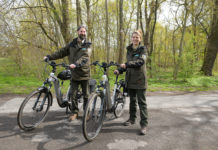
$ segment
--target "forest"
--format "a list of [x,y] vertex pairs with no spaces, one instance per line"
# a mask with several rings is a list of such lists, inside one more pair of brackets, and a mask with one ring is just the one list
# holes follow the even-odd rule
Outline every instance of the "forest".
[[[131,33],[139,28],[143,34],[142,44],[147,47],[147,75],[151,84],[159,82],[165,83],[164,88],[180,82],[187,83],[192,83],[191,86],[196,86],[217,87],[218,63],[216,58],[218,50],[218,0],[0,0],[0,66],[1,84],[9,86],[6,81],[6,76],[9,74],[8,67],[13,65],[11,76],[21,77],[25,77],[24,81],[29,77],[39,80],[43,78],[44,65],[43,58],[44,56],[53,52],[64,46],[77,36],[77,27],[84,24],[87,28],[87,39],[92,42],[92,50],[91,61],[99,60],[100,62],[105,61],[107,62],[112,61],[123,63],[126,61],[126,48],[130,43]],[[93,67],[92,72],[93,76],[97,73]],[[68,62],[66,58],[60,61]]]

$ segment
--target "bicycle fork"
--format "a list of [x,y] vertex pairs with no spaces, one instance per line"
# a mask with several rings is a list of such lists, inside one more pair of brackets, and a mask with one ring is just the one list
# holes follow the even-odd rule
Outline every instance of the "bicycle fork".
[[44,105],[47,97],[48,97],[48,93],[47,92],[45,96],[44,96],[42,101],[39,107],[40,108],[36,108],[36,107],[38,103],[42,93],[40,92],[38,96],[37,97],[36,103],[35,101],[33,108],[32,106],[33,111],[34,110],[36,110],[36,112],[38,112],[42,111]]

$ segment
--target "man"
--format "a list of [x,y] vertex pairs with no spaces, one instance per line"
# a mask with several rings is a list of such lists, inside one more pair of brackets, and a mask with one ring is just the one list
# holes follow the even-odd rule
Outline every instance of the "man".
[[77,29],[78,37],[74,39],[73,40],[73,41],[68,44],[64,47],[54,53],[50,55],[47,55],[44,59],[48,58],[50,60],[54,60],[62,58],[66,56],[68,56],[68,58],[72,74],[71,84],[72,90],[72,98],[71,96],[72,104],[72,114],[69,118],[69,121],[75,120],[78,116],[79,109],[78,106],[78,102],[76,98],[76,96],[78,89],[79,85],[81,85],[84,99],[83,109],[85,109],[85,106],[88,100],[89,92],[89,87],[90,71],[89,62],[91,50],[90,47],[91,43],[86,41],[86,31],[87,31],[85,26],[81,26]]

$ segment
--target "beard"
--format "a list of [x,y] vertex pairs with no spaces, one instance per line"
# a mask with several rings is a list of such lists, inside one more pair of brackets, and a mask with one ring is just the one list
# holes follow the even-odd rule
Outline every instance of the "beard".
[[86,38],[86,35],[81,35],[80,33],[79,37],[82,41],[83,40]]

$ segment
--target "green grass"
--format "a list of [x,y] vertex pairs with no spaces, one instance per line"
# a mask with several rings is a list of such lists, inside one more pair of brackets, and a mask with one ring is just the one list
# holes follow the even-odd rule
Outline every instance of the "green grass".
[[20,75],[20,70],[17,69],[17,65],[10,60],[5,58],[0,58],[0,94],[6,93],[10,93],[19,94],[28,93],[33,90],[37,88],[38,86],[42,84],[42,82],[39,82],[39,79],[33,77],[25,76]]
[[218,89],[218,77],[216,76],[209,77],[200,75],[195,75],[189,78],[180,77],[176,80],[172,80],[172,76],[168,77],[169,72],[162,72],[163,75],[157,79],[157,78],[148,79],[148,85],[150,91],[203,91],[214,90]]
[[[172,71],[168,71],[164,70],[156,74],[154,78],[149,78],[148,76],[148,91],[198,91],[217,90],[218,88],[218,80],[217,73],[213,73],[216,75],[211,77],[206,77],[198,74],[188,78],[183,77],[180,75],[176,81],[172,80]],[[8,93],[19,94],[27,94],[41,86],[43,82],[43,79],[39,79],[33,76],[30,76],[25,73],[25,75],[19,70],[17,68],[16,64],[11,61],[10,59],[6,58],[0,58],[0,94]],[[110,76],[110,82],[111,88],[112,90],[113,86],[115,79],[115,75],[113,75],[113,71],[117,68],[116,67],[112,67],[109,72]],[[102,74],[98,69],[94,75],[92,72],[92,77],[96,79],[100,79]],[[66,91],[69,84],[69,81],[68,81],[64,83],[63,90]],[[118,78],[125,78],[125,75],[122,75]]]

